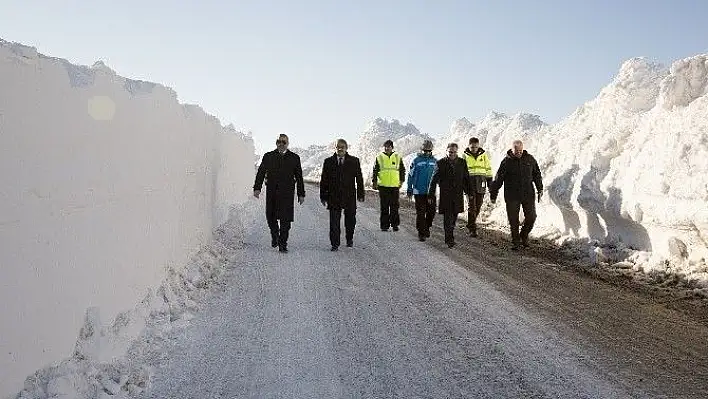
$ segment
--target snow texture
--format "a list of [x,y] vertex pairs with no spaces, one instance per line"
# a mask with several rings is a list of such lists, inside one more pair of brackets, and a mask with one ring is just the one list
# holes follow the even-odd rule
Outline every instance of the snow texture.
[[[125,79],[100,62],[88,67],[41,55],[34,48],[0,40],[0,213],[0,357],[0,398],[19,391],[26,376],[41,368],[71,356],[76,367],[106,362],[122,355],[131,339],[142,330],[144,314],[164,307],[171,308],[185,295],[168,290],[181,273],[191,273],[197,279],[202,269],[183,269],[192,257],[216,256],[205,249],[212,245],[213,233],[226,219],[234,204],[245,199],[247,188],[251,183],[255,158],[252,139],[221,123],[197,106],[178,103],[176,92],[159,84]],[[45,388],[58,395],[72,390],[78,382],[57,377]],[[133,312],[126,312],[164,281],[163,287]]]
[[[623,63],[617,75],[595,98],[579,107],[565,119],[554,125],[545,124],[539,116],[523,113],[510,116],[499,112],[491,112],[476,124],[463,117],[455,121],[448,132],[435,139],[435,156],[444,156],[446,145],[454,141],[463,149],[471,136],[477,136],[491,159],[494,173],[514,139],[523,139],[526,148],[538,161],[542,171],[545,189],[533,235],[554,239],[561,244],[573,243],[584,247],[593,261],[611,263],[625,269],[628,261],[637,272],[676,274],[708,286],[708,99],[708,55],[704,54],[676,61],[668,68],[643,58],[633,58]],[[376,119],[354,145],[355,152],[366,157],[366,174],[370,175],[374,157],[386,139],[393,139],[408,164],[426,136],[412,125]],[[482,222],[501,229],[508,227],[502,193],[497,204],[483,208]]]

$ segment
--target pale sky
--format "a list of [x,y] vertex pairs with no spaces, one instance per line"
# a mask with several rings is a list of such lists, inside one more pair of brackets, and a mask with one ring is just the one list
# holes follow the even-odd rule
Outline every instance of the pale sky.
[[435,136],[447,131],[453,120],[464,116],[475,122],[492,110],[508,113],[528,112],[540,115],[545,121],[553,124],[596,95],[611,80],[624,60],[640,55],[661,63],[708,52],[708,1],[696,0],[659,1],[653,0],[541,1],[508,0],[482,1],[424,0],[394,1],[272,1],[165,1],[106,1],[0,0],[0,38],[34,46],[42,53],[88,66],[100,59],[122,76],[158,82],[174,88],[181,101],[200,104],[206,111],[243,130],[251,130],[260,150],[272,148],[278,132],[288,132],[295,147],[327,142],[340,136],[353,140],[374,117],[397,118]]

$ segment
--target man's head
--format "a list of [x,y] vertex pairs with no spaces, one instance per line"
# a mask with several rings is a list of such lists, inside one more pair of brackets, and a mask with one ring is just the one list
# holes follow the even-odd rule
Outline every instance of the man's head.
[[512,147],[514,156],[519,157],[521,157],[523,153],[524,145],[523,147],[523,142],[520,140],[515,140],[513,141],[513,145]]
[[393,142],[390,140],[386,140],[383,146],[384,147],[384,151],[385,153],[390,155],[393,151]]
[[424,141],[421,147],[421,151],[426,154],[429,155],[432,153],[433,149],[433,144],[431,140],[424,140]]
[[458,146],[456,143],[449,143],[447,146],[448,158],[452,160],[456,159],[457,158]]
[[343,157],[347,153],[348,147],[346,140],[342,139],[338,139],[336,143],[336,152],[339,157]]
[[283,152],[288,148],[289,143],[289,139],[287,135],[285,134],[280,134],[277,140],[276,141],[276,146],[278,150],[278,151]]
[[476,137],[472,137],[469,141],[469,145],[468,147],[472,154],[476,154],[479,149],[479,139]]

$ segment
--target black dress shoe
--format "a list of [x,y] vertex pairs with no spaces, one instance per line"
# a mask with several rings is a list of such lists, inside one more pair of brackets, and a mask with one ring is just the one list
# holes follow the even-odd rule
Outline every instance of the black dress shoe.
[[418,240],[422,242],[426,241],[426,240],[425,236],[421,235],[418,238]]
[[347,241],[346,246],[349,247],[353,247],[353,241]]
[[397,226],[395,226],[391,229],[393,229],[393,231],[399,231],[399,227]]
[[332,246],[331,249],[332,252],[338,251],[338,247],[336,246]]
[[288,251],[287,247],[280,247],[279,250],[279,252],[283,253],[287,253]]
[[273,238],[275,239],[272,239],[271,245],[273,248],[278,247],[278,242],[277,238]]
[[447,244],[448,248],[452,248],[457,244],[454,242],[448,242]]

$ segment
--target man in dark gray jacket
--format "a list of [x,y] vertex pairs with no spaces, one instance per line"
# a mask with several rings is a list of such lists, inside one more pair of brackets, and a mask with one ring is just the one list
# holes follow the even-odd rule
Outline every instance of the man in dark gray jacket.
[[[512,244],[512,250],[518,250],[521,245],[529,247],[528,238],[537,217],[535,205],[536,199],[540,202],[543,192],[542,176],[537,162],[533,156],[523,149],[523,142],[516,139],[513,143],[513,148],[507,151],[507,156],[502,161],[496,174],[495,178],[490,187],[490,201],[495,203],[500,188],[504,185],[504,195],[508,220],[511,228]],[[524,223],[519,232],[519,212],[523,207],[524,217]],[[534,193],[534,184],[536,189]]]

